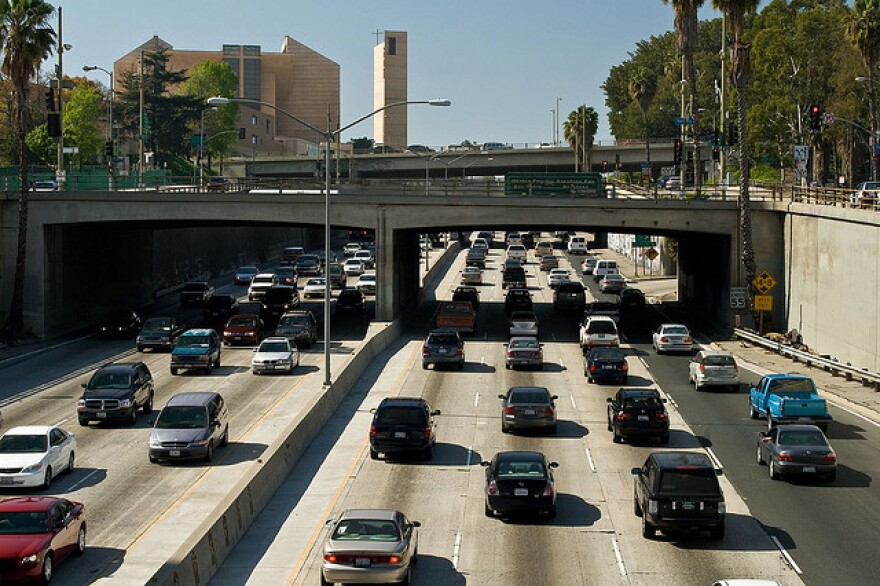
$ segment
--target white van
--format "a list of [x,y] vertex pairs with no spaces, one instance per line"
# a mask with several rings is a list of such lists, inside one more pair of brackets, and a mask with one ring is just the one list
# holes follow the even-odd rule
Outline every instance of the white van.
[[605,276],[609,274],[619,274],[619,269],[617,261],[613,260],[597,259],[593,273],[594,279],[597,283]]
[[567,249],[568,253],[573,254],[587,254],[587,241],[586,237],[578,236],[572,236],[569,240],[567,245]]

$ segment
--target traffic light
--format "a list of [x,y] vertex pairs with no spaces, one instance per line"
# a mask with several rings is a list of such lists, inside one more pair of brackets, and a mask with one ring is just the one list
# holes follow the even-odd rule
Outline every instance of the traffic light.
[[814,131],[819,131],[821,127],[821,107],[817,104],[812,104],[809,108],[809,117],[810,129]]
[[45,92],[45,100],[47,112],[55,112],[56,110],[55,106],[54,91],[50,86]]
[[616,170],[620,170],[620,165],[621,167],[620,160],[620,154],[616,154],[615,157],[615,166]]
[[105,146],[104,151],[106,156],[108,160],[111,160],[114,154],[113,141],[109,140],[105,142]]
[[238,136],[239,140],[241,140],[245,139],[245,128],[239,128],[238,132]]
[[674,164],[679,165],[682,160],[683,144],[681,139],[675,139],[674,144]]
[[602,161],[603,171],[607,171],[608,163],[607,159]]
[[728,127],[727,142],[728,146],[733,146],[737,144],[738,140],[738,128],[736,124],[731,122]]
[[715,163],[720,161],[720,151],[719,147],[715,146],[712,150],[712,159]]
[[47,117],[47,129],[49,137],[60,137],[61,133],[60,114],[56,112],[50,112]]

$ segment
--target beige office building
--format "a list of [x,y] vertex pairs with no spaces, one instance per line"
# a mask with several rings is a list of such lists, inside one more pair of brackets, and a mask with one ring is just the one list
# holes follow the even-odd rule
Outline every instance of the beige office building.
[[[259,45],[223,45],[220,51],[175,50],[170,44],[155,36],[114,63],[114,78],[117,90],[124,71],[138,71],[140,51],[154,51],[160,47],[167,48],[169,55],[168,67],[173,70],[185,70],[203,61],[225,61],[239,77],[238,97],[262,101],[276,106],[319,128],[338,128],[340,117],[340,69],[338,64],[286,35],[279,53],[263,52]],[[265,106],[240,104],[239,128],[245,128],[245,139],[239,141],[237,152],[242,155],[303,154],[309,151],[309,145],[320,144],[320,137],[298,122]]]
[[[402,31],[393,31],[385,30],[383,42],[374,46],[374,108],[377,109],[395,102],[406,101],[408,97],[407,84],[407,33]],[[388,109],[374,117],[374,139],[376,143],[403,149],[407,147],[407,106]]]

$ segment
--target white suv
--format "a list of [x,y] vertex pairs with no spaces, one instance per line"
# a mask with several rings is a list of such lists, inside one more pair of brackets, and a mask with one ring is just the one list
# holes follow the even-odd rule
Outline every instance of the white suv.
[[567,246],[567,252],[571,254],[586,254],[588,249],[587,248],[587,241],[586,237],[574,236],[569,239]]
[[273,273],[262,273],[254,276],[248,290],[248,297],[249,301],[259,300],[263,298],[268,288],[279,284],[278,277]]
[[615,322],[610,316],[593,316],[588,317],[580,329],[580,346],[585,354],[589,352],[593,347],[600,346],[619,346],[619,333]]
[[518,260],[525,265],[527,258],[527,250],[525,246],[521,244],[513,244],[509,246],[508,245],[506,253],[508,259],[513,259]]

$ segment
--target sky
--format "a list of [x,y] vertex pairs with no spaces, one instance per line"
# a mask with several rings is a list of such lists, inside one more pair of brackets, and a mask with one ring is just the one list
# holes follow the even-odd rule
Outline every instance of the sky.
[[[63,42],[73,47],[64,53],[64,74],[81,76],[84,64],[112,68],[113,62],[156,34],[179,50],[220,50],[222,44],[259,44],[264,52],[278,52],[286,34],[339,64],[341,73],[341,121],[343,125],[373,111],[373,50],[376,30],[398,30],[408,32],[409,100],[448,98],[452,107],[409,106],[408,143],[438,146],[458,143],[495,141],[514,144],[553,142],[553,113],[559,97],[560,123],[579,105],[593,106],[601,117],[596,141],[610,141],[611,137],[602,85],[611,67],[626,60],[638,41],[673,30],[673,9],[659,0],[552,0],[545,3],[528,0],[449,0],[442,2],[411,0],[75,0],[49,3],[63,7]],[[344,134],[343,139],[373,135],[373,124],[367,120]],[[96,70],[84,75],[107,85],[108,75]],[[718,14],[704,6],[698,16],[703,19],[715,18]],[[50,71],[56,58],[52,56],[42,69]]]

